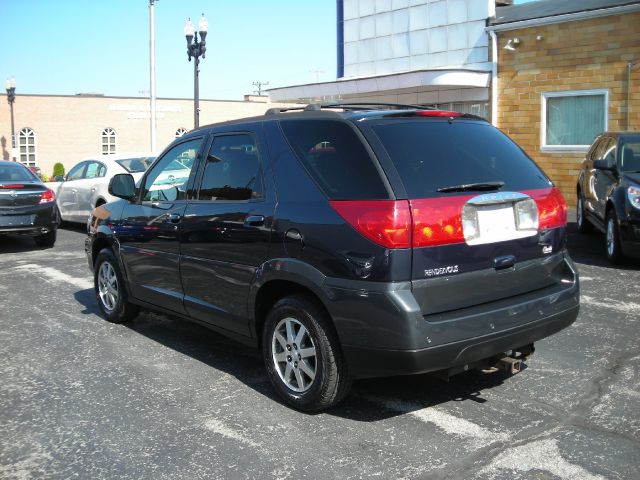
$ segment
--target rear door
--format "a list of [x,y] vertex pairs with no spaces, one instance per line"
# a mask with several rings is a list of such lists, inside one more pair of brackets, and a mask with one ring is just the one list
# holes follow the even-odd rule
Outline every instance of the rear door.
[[564,249],[566,207],[560,193],[529,157],[510,139],[486,122],[462,119],[426,118],[373,120],[369,125],[358,124],[367,134],[399,199],[406,198],[410,206],[413,223],[413,257],[412,276],[415,294],[422,306],[425,316],[499,300],[545,287],[561,280],[554,272],[562,263],[562,255],[552,255]]
[[[616,180],[615,173],[608,170],[594,169],[594,205],[596,214],[601,221],[604,222],[606,213],[606,205],[611,190]],[[616,162],[617,152],[617,139],[612,137],[608,137],[601,154],[601,159],[605,161],[608,166],[613,168],[617,168]]]
[[275,196],[270,175],[265,175],[266,150],[263,143],[261,124],[243,127],[242,131],[218,131],[214,136],[199,175],[197,199],[188,203],[182,224],[180,272],[185,293],[185,307],[190,316],[240,334],[249,335],[248,318],[248,295],[258,268],[267,259],[275,201]]
[[[124,264],[131,291],[134,297],[160,307],[180,313],[184,313],[182,284],[180,280],[179,263],[179,229],[187,204],[187,190],[193,182],[194,164],[203,144],[203,137],[187,139],[173,146],[153,165],[142,180],[142,186],[138,201],[127,204],[123,211],[121,224],[117,226],[121,257]],[[174,174],[176,163],[181,165],[181,175],[177,178]]]

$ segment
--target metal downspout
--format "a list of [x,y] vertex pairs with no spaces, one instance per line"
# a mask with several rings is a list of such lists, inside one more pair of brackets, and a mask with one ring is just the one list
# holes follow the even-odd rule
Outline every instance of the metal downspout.
[[491,92],[491,116],[492,124],[497,127],[498,125],[498,59],[497,36],[494,31],[488,31],[491,39],[492,57],[492,69]]

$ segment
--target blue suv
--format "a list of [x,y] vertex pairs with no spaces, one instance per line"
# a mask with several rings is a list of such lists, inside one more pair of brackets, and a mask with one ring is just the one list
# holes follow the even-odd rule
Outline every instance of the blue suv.
[[141,307],[190,319],[238,341],[261,348],[269,378],[278,394],[290,405],[303,411],[318,411],[336,404],[346,395],[354,378],[434,372],[451,375],[468,369],[510,365],[512,370],[533,351],[533,343],[572,324],[579,310],[579,278],[566,250],[566,205],[561,194],[535,163],[509,138],[481,118],[459,113],[409,106],[345,104],[270,110],[263,116],[202,127],[174,141],[148,169],[137,188],[129,174],[115,176],[109,192],[123,199],[95,209],[86,243],[87,260],[95,276],[96,301],[107,321],[120,322],[132,319]]

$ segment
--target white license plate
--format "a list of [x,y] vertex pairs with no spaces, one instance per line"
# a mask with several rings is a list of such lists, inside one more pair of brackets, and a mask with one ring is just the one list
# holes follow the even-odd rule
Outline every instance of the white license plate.
[[479,238],[482,243],[489,243],[507,240],[513,238],[516,233],[516,226],[514,212],[512,204],[505,205],[500,205],[477,206],[477,214],[479,230]]

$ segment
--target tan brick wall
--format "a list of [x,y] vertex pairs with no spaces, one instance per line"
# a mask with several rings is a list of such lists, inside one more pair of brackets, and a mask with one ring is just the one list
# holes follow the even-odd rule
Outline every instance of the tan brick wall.
[[[23,95],[17,94],[14,106],[16,136],[25,126],[33,129],[36,135],[37,155],[37,164],[46,175],[51,175],[54,163],[63,162],[66,171],[83,158],[101,154],[101,135],[104,128],[111,127],[117,132],[117,153],[148,151],[150,147],[149,99],[140,98]],[[177,128],[193,129],[193,101],[188,99],[157,99],[157,151],[159,152],[175,138]],[[227,120],[264,114],[268,108],[284,105],[267,103],[201,100],[200,124],[204,125]],[[0,100],[0,159],[10,159],[11,149],[11,135],[10,112],[5,95]]]
[[[627,65],[629,61],[640,60],[640,13],[633,13],[502,32],[498,34],[498,55],[499,59],[498,80],[499,103],[498,126],[515,140],[534,158],[561,189],[570,205],[575,205],[575,187],[579,166],[585,152],[546,153],[541,151],[541,93],[553,91],[601,89],[609,89],[608,130],[625,130],[627,106]],[[640,130],[640,71],[635,70],[632,74],[629,130]],[[502,49],[508,39],[514,37],[520,38],[520,43],[515,52]]]

